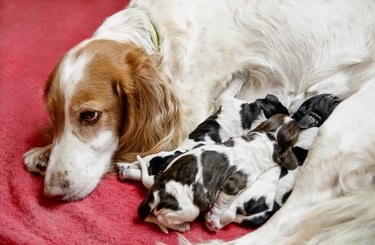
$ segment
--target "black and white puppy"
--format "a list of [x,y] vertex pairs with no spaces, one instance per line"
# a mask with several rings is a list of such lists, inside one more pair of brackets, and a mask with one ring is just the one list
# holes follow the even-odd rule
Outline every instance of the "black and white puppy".
[[[292,146],[296,144],[300,129],[294,119],[282,114],[277,114],[262,123],[248,135],[229,139],[223,143],[204,145],[191,150],[173,159],[164,172],[162,172],[151,187],[146,197],[139,207],[138,212],[140,219],[158,224],[164,232],[169,228],[183,232],[189,229],[189,223],[196,219],[199,214],[205,214],[211,210],[219,192],[234,197],[242,190],[250,187],[265,173],[274,168],[280,168],[279,165],[286,161],[297,161],[291,150]],[[142,174],[147,176],[148,170],[147,165],[139,158]],[[289,166],[296,163],[288,163]]]
[[[338,98],[330,94],[322,94],[306,100],[294,114],[292,118],[296,120],[301,130],[297,143],[294,146],[292,151],[298,160],[298,166],[295,170],[291,165],[289,170],[283,167],[276,166],[262,174],[253,185],[245,189],[234,198],[224,192],[220,192],[214,206],[206,216],[206,225],[211,231],[216,231],[233,222],[239,223],[244,226],[253,228],[263,224],[285,203],[292,190],[299,171],[299,168],[303,163],[307,155],[308,151],[314,140],[318,131],[318,127],[325,121],[340,102]],[[284,163],[285,166],[296,161]]]
[[232,74],[228,79],[229,86],[220,97],[217,102],[220,106],[219,110],[204,121],[192,132],[189,135],[176,150],[170,151],[162,152],[144,157],[143,160],[149,168],[148,176],[142,176],[139,164],[137,161],[133,163],[118,163],[120,179],[127,179],[142,180],[143,184],[148,188],[153,184],[155,177],[162,173],[174,158],[190,150],[203,145],[221,143],[232,137],[236,137],[245,135],[265,120],[276,114],[289,114],[288,110],[281,104],[277,97],[269,95],[262,99],[258,99],[252,103],[245,102],[234,97],[240,90],[247,78],[246,71],[239,71]]

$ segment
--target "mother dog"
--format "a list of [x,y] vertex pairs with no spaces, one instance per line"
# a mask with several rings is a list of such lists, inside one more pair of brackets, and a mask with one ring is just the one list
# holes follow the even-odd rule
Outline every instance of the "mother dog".
[[[269,94],[275,94],[292,113],[306,98],[323,93],[332,93],[345,100],[322,127],[314,146],[303,170],[304,188],[298,186],[302,180],[298,181],[294,196],[312,189],[324,192],[300,205],[312,205],[314,201],[330,199],[334,194],[323,191],[327,188],[337,187],[346,181],[359,189],[374,187],[374,151],[375,131],[371,125],[375,125],[374,109],[369,109],[375,101],[374,93],[375,73],[375,2],[371,0],[321,0],[309,1],[291,0],[287,1],[277,0],[262,1],[252,0],[197,0],[193,1],[177,0],[133,0],[127,8],[108,18],[89,39],[85,40],[66,53],[49,77],[45,90],[46,105],[51,118],[54,134],[52,144],[42,148],[34,148],[25,154],[25,164],[30,171],[45,173],[44,195],[70,200],[83,198],[93,191],[102,177],[114,162],[133,161],[136,154],[144,155],[175,148],[190,131],[216,108],[215,99],[227,86],[227,75],[245,66],[250,70],[248,80],[237,97],[251,101]],[[341,163],[356,172],[356,167],[361,167],[362,175],[349,175],[343,179],[338,174]],[[317,185],[314,174],[327,178]],[[345,189],[334,193],[347,194]],[[290,202],[296,201],[292,194]]]

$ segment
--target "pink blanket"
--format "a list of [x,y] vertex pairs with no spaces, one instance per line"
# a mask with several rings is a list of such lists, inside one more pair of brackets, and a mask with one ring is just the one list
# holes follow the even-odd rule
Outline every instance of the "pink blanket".
[[[22,156],[30,147],[41,146],[47,142],[41,138],[40,131],[48,120],[42,101],[43,85],[50,71],[64,52],[80,41],[90,36],[106,17],[122,9],[129,1],[103,0],[71,0],[63,1],[35,0],[31,1],[15,0],[10,1],[0,0],[0,147],[0,244],[154,244],[159,241],[169,244],[177,244],[177,233],[172,231],[169,235],[164,234],[156,225],[143,222],[137,216],[137,208],[147,191],[139,182],[122,182],[115,176],[106,176],[95,191],[85,199],[77,202],[64,203],[42,196],[43,177],[29,174],[25,169]],[[192,225],[191,230],[183,235],[193,241],[216,238],[226,240],[241,236],[250,230],[232,224],[215,234],[206,229],[202,220],[197,220]]]

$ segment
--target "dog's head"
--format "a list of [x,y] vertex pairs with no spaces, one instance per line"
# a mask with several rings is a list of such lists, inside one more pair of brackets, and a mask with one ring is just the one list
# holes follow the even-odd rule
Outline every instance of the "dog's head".
[[168,79],[158,71],[159,60],[155,57],[146,55],[143,50],[130,43],[126,44],[108,40],[90,40],[82,43],[67,53],[59,63],[47,81],[45,91],[45,100],[54,130],[54,135],[49,163],[46,171],[44,191],[47,196],[60,196],[65,200],[73,200],[83,198],[93,191],[103,174],[110,169],[112,159],[130,160],[136,153],[155,152],[168,148],[180,141],[179,135],[176,131],[180,120],[179,103],[171,91]]
[[294,146],[297,141],[300,129],[296,121],[288,116],[281,114],[276,114],[265,121],[255,128],[252,132],[260,132],[267,133],[270,138],[274,138],[276,142],[274,149],[273,156],[273,160],[277,163],[290,170],[295,169],[298,165],[298,161],[292,150],[293,144]]
[[292,117],[298,122],[300,128],[304,129],[314,127],[320,127],[323,123],[329,116],[340,102],[339,98],[333,95],[329,94],[322,94],[313,97],[305,101],[296,112]]

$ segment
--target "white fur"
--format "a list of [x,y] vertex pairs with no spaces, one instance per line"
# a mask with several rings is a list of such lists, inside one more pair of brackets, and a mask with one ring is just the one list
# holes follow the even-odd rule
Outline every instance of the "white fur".
[[311,128],[310,128],[302,130],[301,131],[299,135],[296,144],[294,145],[304,149],[310,149],[318,133],[319,129],[318,127],[313,127]]
[[[45,176],[44,193],[48,196],[56,196],[63,195],[63,200],[73,200],[89,194],[97,185],[101,178],[108,168],[110,164],[113,151],[115,151],[118,143],[111,131],[104,131],[98,134],[96,138],[83,144],[82,140],[72,133],[72,128],[66,125],[63,136],[59,141],[54,143],[50,157],[48,169]],[[61,184],[65,180],[69,185],[69,189],[64,189]],[[63,178],[59,174],[65,175]]]
[[[68,110],[70,101],[75,92],[75,87],[80,81],[80,80],[84,78],[86,68],[91,59],[91,57],[86,54],[80,56],[76,58],[73,55],[78,48],[77,46],[75,49],[71,50],[64,60],[61,65],[59,74],[61,74],[60,85],[64,93],[66,99],[65,102],[65,109]],[[64,113],[68,114],[68,111]],[[78,45],[81,46],[83,45]]]

